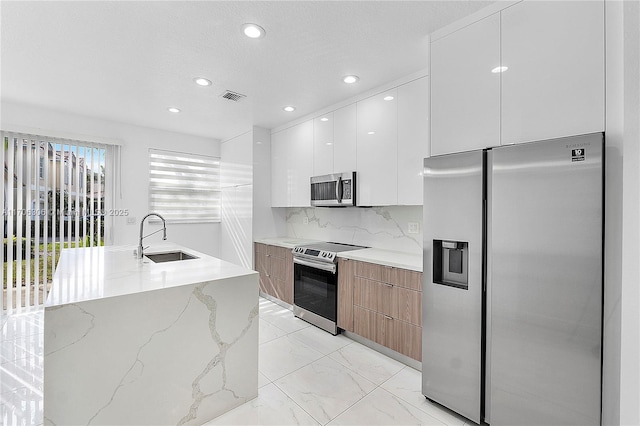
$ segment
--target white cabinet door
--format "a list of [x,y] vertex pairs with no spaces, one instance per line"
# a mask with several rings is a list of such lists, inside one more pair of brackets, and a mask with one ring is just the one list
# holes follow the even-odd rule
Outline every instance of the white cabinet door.
[[271,145],[272,207],[303,207],[310,206],[310,180],[313,170],[313,120],[308,121],[272,134]]
[[509,69],[502,74],[502,143],[506,144],[538,140],[600,131],[604,131],[604,1],[524,1],[502,11],[502,64]]
[[314,170],[313,174],[316,176],[333,173],[334,169],[334,125],[333,112],[318,117],[313,120],[313,150]]
[[276,133],[271,134],[271,207],[284,207],[288,206],[289,202],[288,173],[289,134],[291,133],[291,129],[286,129]]
[[429,125],[428,121],[429,115],[429,94],[428,77],[424,77],[398,87],[398,200],[397,205],[422,205],[423,201],[422,179],[423,165],[423,159],[429,156],[429,142],[428,137]]
[[431,43],[431,155],[479,149],[500,144],[500,74],[491,71],[500,65],[500,15],[496,13]]
[[393,89],[386,92],[378,94],[357,103],[357,204],[365,206],[392,205],[397,205],[397,90]]
[[289,147],[290,151],[288,157],[288,184],[290,197],[288,205],[292,207],[306,207],[310,206],[310,178],[313,173],[313,120],[309,120],[291,128],[292,132],[290,136]]
[[357,114],[355,103],[334,111],[333,116],[334,123],[333,126],[334,135],[333,144],[333,172],[339,173],[356,171],[356,158],[357,122],[356,118]]

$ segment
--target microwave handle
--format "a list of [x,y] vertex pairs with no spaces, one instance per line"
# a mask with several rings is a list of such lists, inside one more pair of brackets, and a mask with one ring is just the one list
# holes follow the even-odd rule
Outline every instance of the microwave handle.
[[336,185],[336,199],[338,203],[341,203],[342,201],[343,192],[342,189],[342,178],[340,177],[338,177]]

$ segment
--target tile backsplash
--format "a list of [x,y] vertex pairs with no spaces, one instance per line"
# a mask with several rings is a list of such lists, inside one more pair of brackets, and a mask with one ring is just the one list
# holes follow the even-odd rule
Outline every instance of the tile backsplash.
[[[341,208],[287,208],[287,235],[294,237],[346,243],[397,251],[422,253],[422,206],[387,206],[364,208],[355,207]],[[409,232],[410,223],[414,229],[417,233]]]

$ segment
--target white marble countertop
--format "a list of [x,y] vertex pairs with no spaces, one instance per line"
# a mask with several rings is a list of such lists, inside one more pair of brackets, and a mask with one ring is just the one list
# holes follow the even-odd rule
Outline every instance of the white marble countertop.
[[[337,253],[339,257],[391,266],[421,272],[423,268],[423,264],[422,253],[411,253],[394,251],[375,248],[368,248]],[[289,248],[293,248],[298,245],[320,242],[323,241],[302,239],[291,237],[275,237],[271,238],[256,239],[255,242]]]
[[294,237],[274,237],[272,238],[263,238],[255,239],[254,242],[271,245],[292,249],[299,245],[315,243],[324,242],[319,240],[303,239],[298,238]]
[[338,257],[367,262],[422,272],[423,268],[423,258],[421,254],[393,251],[375,248],[368,248],[359,250],[347,251],[338,253]]
[[86,248],[64,249],[61,254],[54,277],[52,286],[45,306],[49,307],[103,298],[119,296],[184,285],[254,274],[257,272],[181,246],[169,243],[150,245],[144,254],[151,254],[179,250],[197,257],[197,259],[159,263],[155,263],[146,258],[138,259],[133,255],[135,246],[117,246]]

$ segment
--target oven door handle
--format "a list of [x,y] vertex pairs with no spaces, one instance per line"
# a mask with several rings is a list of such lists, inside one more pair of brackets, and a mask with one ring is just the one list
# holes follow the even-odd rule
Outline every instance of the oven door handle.
[[305,266],[318,269],[329,272],[336,275],[337,269],[335,263],[325,263],[315,262],[295,257],[294,256],[293,263],[298,264]]

